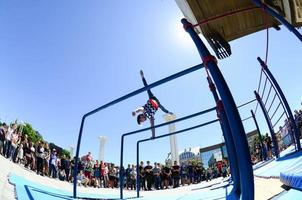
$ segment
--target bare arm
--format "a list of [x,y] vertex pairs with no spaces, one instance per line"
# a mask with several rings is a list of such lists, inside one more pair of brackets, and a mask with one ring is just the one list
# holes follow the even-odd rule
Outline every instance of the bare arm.
[[144,108],[142,107],[137,108],[136,110],[132,111],[132,116],[135,116],[137,112],[138,113],[142,113],[144,110]]

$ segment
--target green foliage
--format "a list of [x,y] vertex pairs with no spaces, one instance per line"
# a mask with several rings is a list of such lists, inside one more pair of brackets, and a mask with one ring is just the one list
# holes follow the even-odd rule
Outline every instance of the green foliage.
[[62,150],[62,154],[69,158],[70,158],[70,152],[68,150],[64,149]]
[[22,133],[28,136],[28,139],[34,143],[37,143],[35,142],[43,140],[43,137],[36,131],[32,128],[31,124],[27,123],[23,124],[19,124],[18,126],[18,130],[21,131],[22,131]]

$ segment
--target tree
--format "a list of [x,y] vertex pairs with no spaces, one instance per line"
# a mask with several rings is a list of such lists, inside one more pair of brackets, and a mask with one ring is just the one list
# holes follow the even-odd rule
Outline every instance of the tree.
[[22,129],[22,133],[28,136],[28,139],[34,143],[36,143],[38,141],[42,141],[43,139],[43,137],[38,133],[37,132],[37,131],[33,129],[31,124],[27,123],[23,124],[19,124],[18,126],[18,130],[21,131]]

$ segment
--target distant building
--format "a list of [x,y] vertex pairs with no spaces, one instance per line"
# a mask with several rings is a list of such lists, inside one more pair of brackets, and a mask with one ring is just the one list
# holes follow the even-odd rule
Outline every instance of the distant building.
[[[199,153],[201,161],[202,162],[204,167],[207,168],[216,162],[221,161],[224,159],[228,159],[228,154],[227,152],[225,143],[220,143],[214,145],[202,148],[201,147]],[[258,132],[255,130],[246,134],[249,146],[249,147],[253,147],[254,141],[257,136],[258,136]]]
[[184,151],[179,153],[179,159],[180,163],[188,164],[188,161],[193,160],[197,160],[199,163],[201,160],[199,155],[199,151],[200,147],[193,147],[195,148],[190,148],[187,150],[186,148]]

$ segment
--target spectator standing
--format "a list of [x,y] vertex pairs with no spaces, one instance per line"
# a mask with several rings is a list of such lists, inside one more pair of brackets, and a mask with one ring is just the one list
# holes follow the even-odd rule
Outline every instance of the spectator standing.
[[177,162],[178,161],[174,161],[174,165],[172,167],[172,172],[173,184],[173,188],[175,188],[179,187],[180,175],[180,167]]
[[43,143],[39,141],[38,144],[36,152],[37,168],[37,172],[38,176],[39,174],[43,176],[44,176],[43,171],[43,160],[45,155],[44,154],[44,150]]
[[182,162],[180,168],[181,183],[183,187],[185,185],[187,181],[186,182],[187,173],[186,164],[185,166],[184,162]]
[[132,167],[131,169],[130,164],[128,164],[128,166],[126,170],[125,169],[126,184],[126,188],[128,191],[131,186],[131,175]]
[[104,179],[105,187],[108,188],[109,186],[109,165],[110,164],[106,163],[105,164]]
[[131,190],[133,190],[133,187],[135,191],[136,189],[136,177],[137,173],[136,170],[135,165],[132,165],[131,176]]
[[265,139],[267,149],[267,153],[269,158],[272,158],[272,142],[271,137],[267,134],[269,133],[266,133],[265,137],[264,141]]
[[11,143],[9,155],[8,157],[11,161],[15,162],[15,153],[18,146],[18,142],[19,136],[16,130],[12,133],[11,139]]
[[49,163],[50,155],[50,151],[48,143],[45,142],[44,145],[44,152],[43,167],[43,173],[44,175],[49,176],[48,174],[49,170]]
[[147,189],[150,190],[151,190],[153,179],[153,171],[151,170],[154,168],[150,165],[150,161],[147,161],[147,164],[144,168],[145,173],[145,177],[147,184]]
[[145,176],[144,165],[143,161],[140,162],[139,170],[140,184],[141,189],[146,190],[145,180]]
[[97,159],[93,166],[94,176],[94,177],[96,181],[94,182],[97,182],[98,187],[100,187],[101,180],[100,179],[101,175],[100,177],[100,165],[98,161]]
[[161,185],[161,181],[160,170],[161,172],[160,168],[160,164],[158,163],[154,163],[153,173],[155,184],[155,189],[158,190],[163,187]]
[[16,163],[19,163],[24,162],[24,154],[23,143],[20,143],[18,149],[17,158],[16,159]]
[[189,185],[194,182],[194,168],[191,161],[189,161],[187,167],[188,182]]
[[4,155],[4,146],[6,138],[5,138],[7,130],[7,126],[4,122],[0,127],[0,154],[3,155]]
[[14,122],[11,126],[9,126],[6,132],[5,140],[4,149],[4,156],[8,158],[10,158],[11,146],[12,135],[17,126]]
[[57,159],[57,154],[56,149],[53,149],[51,155],[50,154],[49,165],[49,176],[55,178],[57,178],[57,163],[58,161],[57,162],[58,157]]
[[169,166],[167,165],[166,165],[162,168],[163,180],[164,184],[164,188],[167,189],[169,188],[169,182],[171,175],[171,170]]

